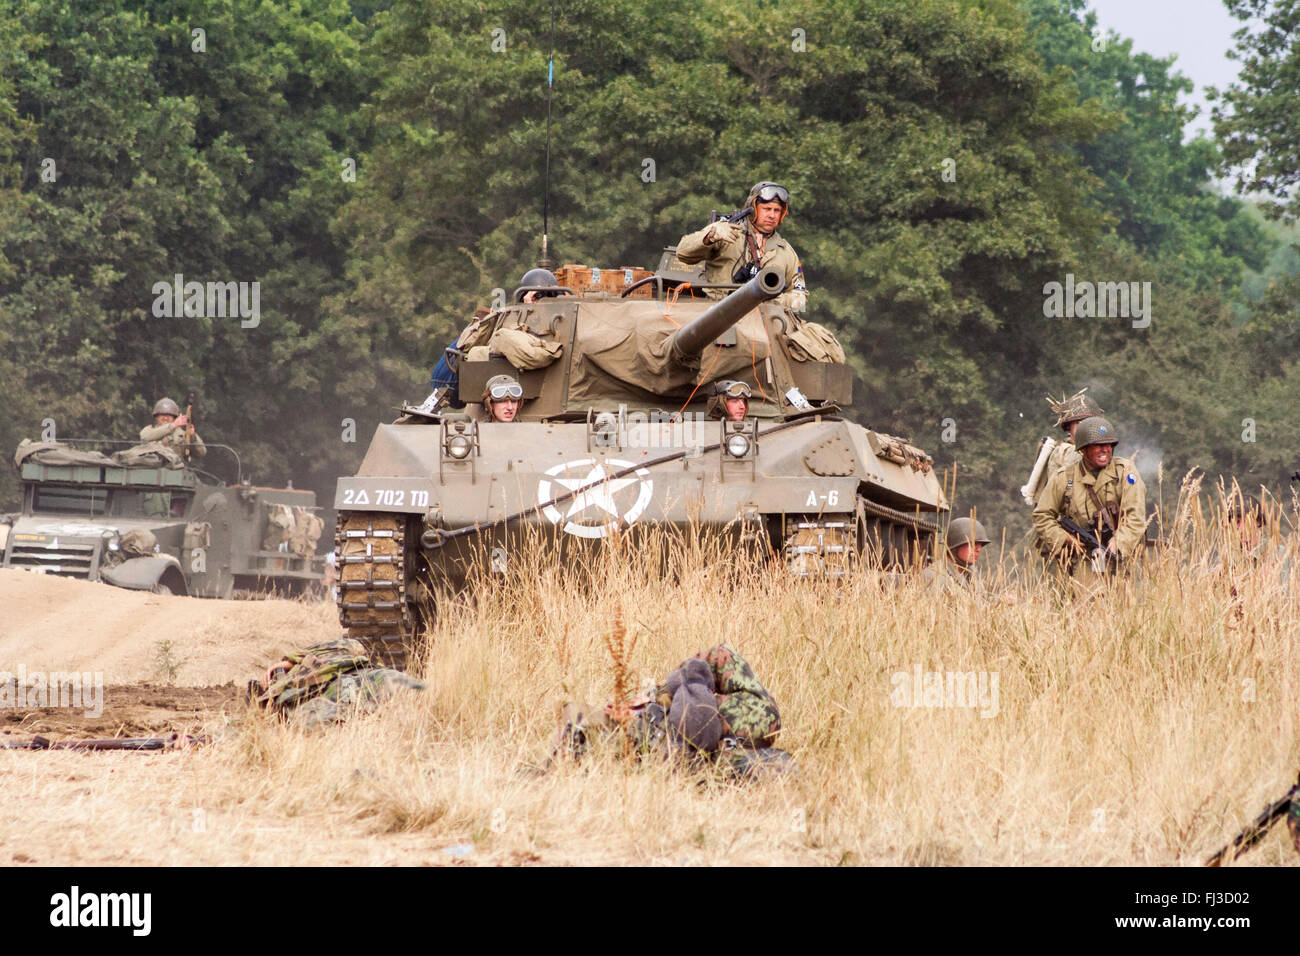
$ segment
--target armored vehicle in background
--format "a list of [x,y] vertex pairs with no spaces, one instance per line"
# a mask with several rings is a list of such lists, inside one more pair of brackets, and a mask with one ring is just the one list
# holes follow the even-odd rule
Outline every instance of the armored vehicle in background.
[[[846,421],[839,408],[851,401],[852,374],[833,335],[773,301],[784,289],[782,274],[768,269],[716,300],[692,297],[706,287],[698,273],[675,271],[670,249],[659,271],[612,293],[608,270],[560,269],[561,288],[536,287],[548,296],[527,303],[529,288],[516,289],[508,305],[472,323],[457,340],[459,396],[468,408],[405,407],[396,423],[379,425],[356,476],[340,479],[336,492],[339,617],[350,635],[399,666],[435,590],[461,587],[472,567],[501,570],[516,544],[539,533],[565,556],[620,529],[696,526],[784,562],[793,576],[843,574],[856,564],[898,569],[925,559],[948,506],[929,457],[905,440]],[[504,372],[522,384],[524,403],[514,422],[491,422],[480,405],[488,379]],[[741,380],[753,390],[748,419],[733,422],[710,416],[711,387],[720,380]]]
[[226,445],[207,445],[209,460],[220,459],[233,473],[233,483],[192,466],[172,449],[157,443],[142,444],[95,439],[60,442],[22,442],[15,457],[22,488],[22,512],[0,517],[0,566],[104,582],[125,588],[193,596],[227,598],[241,594],[296,594],[324,578],[324,557],[315,553],[323,526],[311,491],[256,487],[242,476],[237,454]]

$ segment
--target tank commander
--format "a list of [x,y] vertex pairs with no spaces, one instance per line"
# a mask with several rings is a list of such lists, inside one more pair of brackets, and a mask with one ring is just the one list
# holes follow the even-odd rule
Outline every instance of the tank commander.
[[523,399],[523,388],[511,375],[495,375],[486,382],[483,398],[484,409],[492,422],[513,422],[521,409]]
[[182,415],[179,407],[172,399],[164,397],[155,404],[153,411],[154,425],[142,428],[140,432],[140,440],[144,442],[161,442],[179,451],[187,449],[192,456],[203,456],[207,452],[203,442],[190,426],[186,415]]
[[749,403],[753,391],[743,382],[732,380],[721,380],[714,385],[714,402],[715,414],[727,421],[743,421],[749,415]]
[[1092,546],[1075,533],[1068,532],[1059,521],[1063,518],[1072,521],[1097,543],[1105,554],[1092,556],[1099,570],[1102,562],[1108,567],[1114,566],[1116,559],[1131,561],[1145,549],[1146,516],[1144,483],[1130,461],[1113,455],[1119,434],[1106,418],[1095,416],[1079,421],[1073,438],[1081,459],[1052,475],[1039,498],[1033,514],[1037,543],[1044,556],[1056,560],[1072,575]]
[[[784,274],[787,289],[776,301],[800,313],[806,308],[807,292],[800,260],[793,248],[776,230],[788,215],[790,198],[786,187],[765,180],[754,185],[746,198],[745,208],[754,210],[740,224],[721,220],[680,238],[676,252],[678,259],[687,264],[705,262],[705,279],[709,284],[742,283],[749,281],[764,267],[775,267]],[[727,290],[711,289],[706,292],[712,298],[724,298]]]

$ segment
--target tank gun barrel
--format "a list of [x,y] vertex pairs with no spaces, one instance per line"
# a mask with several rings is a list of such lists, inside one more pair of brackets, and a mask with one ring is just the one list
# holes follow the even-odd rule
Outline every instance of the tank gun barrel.
[[674,333],[671,340],[671,353],[674,360],[684,364],[695,359],[708,344],[716,340],[722,333],[735,324],[746,314],[761,303],[772,299],[783,292],[786,284],[784,276],[776,269],[769,267],[762,270],[753,278],[710,307],[695,319]]

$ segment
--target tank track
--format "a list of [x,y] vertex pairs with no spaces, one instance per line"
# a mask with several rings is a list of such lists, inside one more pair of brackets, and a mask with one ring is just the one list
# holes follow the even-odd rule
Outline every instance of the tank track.
[[809,517],[795,518],[787,523],[783,552],[788,571],[797,578],[822,577],[840,577],[850,573],[857,550],[856,523],[851,516],[831,518]]
[[360,642],[373,660],[386,666],[405,670],[412,657],[413,626],[406,600],[406,559],[404,515],[387,513],[339,512],[335,543],[338,560],[338,605],[340,622],[349,637]]

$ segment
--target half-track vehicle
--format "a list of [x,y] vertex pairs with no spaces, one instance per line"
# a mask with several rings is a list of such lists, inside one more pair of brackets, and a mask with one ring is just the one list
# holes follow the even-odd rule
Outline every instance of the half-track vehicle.
[[21,443],[14,459],[21,481],[22,511],[0,517],[0,566],[103,582],[128,589],[217,598],[257,594],[297,594],[324,578],[324,556],[315,553],[323,526],[312,491],[253,486],[242,474],[237,455],[228,446],[207,444],[208,460],[219,459],[233,474],[233,482],[201,469],[168,446],[97,439]]
[[[564,554],[599,543],[616,529],[696,526],[785,563],[792,575],[841,575],[857,564],[901,570],[927,558],[948,505],[929,456],[903,439],[847,421],[840,410],[851,401],[852,373],[834,336],[774,301],[786,284],[780,272],[768,268],[742,286],[704,286],[701,274],[680,271],[670,248],[657,272],[610,292],[608,271],[560,269],[561,284],[579,273],[578,288],[536,287],[551,294],[529,303],[528,286],[515,290],[508,304],[469,325],[457,342],[460,412],[428,401],[377,429],[356,475],[339,480],[336,496],[339,618],[349,634],[398,666],[439,588],[460,588],[473,568],[501,571],[516,546],[539,535]],[[522,384],[524,403],[514,422],[493,422],[480,404],[489,378],[504,372]],[[744,381],[752,392],[748,419],[732,423],[710,408],[714,382]],[[719,300],[692,297],[712,288],[729,293]]]

